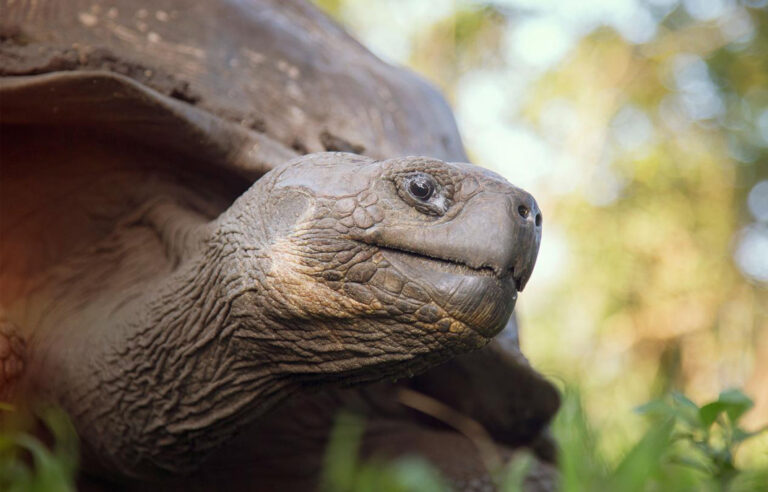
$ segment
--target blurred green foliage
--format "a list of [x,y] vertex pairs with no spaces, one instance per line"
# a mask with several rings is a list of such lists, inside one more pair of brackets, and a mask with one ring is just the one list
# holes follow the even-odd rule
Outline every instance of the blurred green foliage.
[[609,464],[614,460],[601,454],[593,444],[599,439],[598,430],[591,426],[582,406],[580,394],[572,390],[566,393],[564,406],[554,425],[561,451],[560,457],[561,489],[565,492],[597,490],[646,491],[749,491],[754,492],[768,490],[768,466],[746,470],[737,469],[732,457],[740,444],[762,432],[747,432],[740,426],[740,420],[745,411],[753,405],[752,401],[740,391],[731,389],[724,392],[715,400],[699,407],[683,394],[675,392],[639,407],[636,411],[649,417],[652,424],[641,438],[613,465]]
[[667,419],[676,423],[675,433],[672,437],[673,444],[677,445],[668,459],[672,462],[699,470],[716,481],[722,489],[728,489],[738,474],[733,456],[736,448],[743,442],[762,433],[765,429],[749,432],[740,427],[740,420],[743,414],[753,406],[753,402],[739,390],[730,389],[721,393],[716,400],[699,407],[681,393],[673,393],[669,398],[656,400],[640,407],[638,411],[655,418],[655,420]]
[[[16,412],[14,408],[7,404],[0,407],[0,490],[10,492],[74,492],[79,455],[77,435],[68,417],[63,411],[53,407],[41,408],[34,417],[23,412]],[[50,443],[41,441],[33,430],[37,427],[40,432],[50,436]]]

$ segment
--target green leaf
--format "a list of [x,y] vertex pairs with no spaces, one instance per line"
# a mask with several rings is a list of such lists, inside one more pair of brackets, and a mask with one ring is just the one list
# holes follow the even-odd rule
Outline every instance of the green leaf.
[[729,389],[720,393],[718,401],[724,405],[724,409],[730,420],[735,424],[743,414],[753,406],[753,401],[746,395],[738,389]]
[[501,490],[504,492],[520,492],[524,490],[524,481],[534,463],[534,458],[529,452],[520,452],[511,461],[503,472],[501,479]]
[[699,418],[702,424],[705,428],[709,428],[716,420],[721,413],[725,413],[734,424],[736,423],[743,414],[753,406],[752,400],[742,392],[736,389],[730,389],[725,391],[721,392],[718,399],[701,407],[698,413]]
[[436,469],[425,460],[417,458],[406,458],[396,461],[389,469],[392,475],[396,477],[398,484],[402,490],[424,492],[443,492],[450,489],[449,488]]
[[691,400],[682,393],[678,392],[672,392],[672,400],[680,406],[687,409],[692,410],[698,410],[699,407]]
[[673,419],[682,421],[694,427],[700,427],[700,422],[698,416],[699,407],[689,399],[680,393],[674,392],[671,397],[653,400],[635,409],[636,412],[647,416],[655,420],[662,420]]
[[635,408],[635,412],[639,414],[654,418],[674,418],[677,413],[676,409],[665,400],[663,399],[655,399]]
[[678,411],[678,416],[690,425],[696,427],[699,425],[699,407],[692,401],[683,394],[679,392],[672,392],[672,399]]
[[603,482],[606,472],[601,456],[596,450],[597,435],[590,424],[585,413],[578,390],[570,386],[564,392],[562,405],[553,425],[555,436],[560,448],[560,492],[579,492],[595,489]]
[[54,437],[54,447],[53,451],[57,461],[74,476],[78,465],[79,455],[79,443],[76,431],[68,416],[62,411],[53,407],[49,407],[44,409],[40,412],[40,416]]
[[71,481],[71,477],[67,466],[56,459],[42,443],[32,436],[24,434],[20,434],[14,438],[18,446],[22,447],[31,453],[34,461],[34,473],[30,480],[31,490],[35,491],[58,492],[69,492],[75,489],[70,486]]
[[627,454],[618,465],[610,481],[610,486],[605,489],[627,492],[644,490],[649,478],[657,473],[665,459],[665,452],[669,446],[672,431],[674,427],[674,420],[670,419],[660,425],[652,427],[643,437]]
[[363,417],[347,412],[342,412],[337,417],[326,449],[325,462],[321,484],[321,490],[338,492],[354,490],[354,486],[358,465],[357,456],[365,425]]
[[727,405],[719,401],[716,401],[705,405],[699,409],[698,415],[703,427],[708,429],[715,421],[720,414],[726,410]]

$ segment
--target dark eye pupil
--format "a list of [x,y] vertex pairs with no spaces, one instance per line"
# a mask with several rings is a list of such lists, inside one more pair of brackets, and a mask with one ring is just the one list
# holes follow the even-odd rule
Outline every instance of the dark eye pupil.
[[411,193],[417,198],[423,200],[429,199],[434,191],[434,186],[431,182],[426,179],[422,177],[418,177],[411,181],[409,188]]

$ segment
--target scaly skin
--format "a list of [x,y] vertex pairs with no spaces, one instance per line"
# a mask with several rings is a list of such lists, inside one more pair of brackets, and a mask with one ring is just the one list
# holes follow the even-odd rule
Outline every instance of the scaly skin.
[[[279,401],[301,388],[398,378],[417,373],[459,354],[482,347],[504,326],[534,265],[540,237],[540,214],[533,198],[496,175],[468,165],[447,163],[425,158],[403,158],[379,162],[353,154],[327,153],[306,156],[266,175],[213,222],[168,198],[155,200],[124,221],[97,246],[57,267],[30,302],[23,322],[31,327],[30,344],[34,347],[26,380],[27,393],[58,402],[71,413],[88,455],[101,468],[136,477],[189,471],[218,446]],[[428,198],[416,196],[430,187]]]

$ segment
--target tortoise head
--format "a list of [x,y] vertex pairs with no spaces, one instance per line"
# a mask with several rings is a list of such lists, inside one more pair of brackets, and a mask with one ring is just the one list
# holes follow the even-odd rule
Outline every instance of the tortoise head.
[[[495,174],[468,164],[448,163],[424,157],[410,157],[379,161],[353,154],[323,153],[302,157],[264,177],[220,219],[221,237],[237,238],[236,271],[247,280],[232,283],[233,313],[245,320],[258,304],[274,327],[272,335],[259,337],[290,371],[325,377],[330,373],[347,381],[405,375],[460,353],[479,348],[506,325],[518,295],[532,272],[541,239],[541,214],[533,197]],[[261,316],[257,326],[266,324]]]

